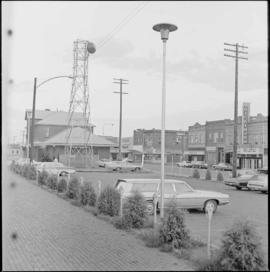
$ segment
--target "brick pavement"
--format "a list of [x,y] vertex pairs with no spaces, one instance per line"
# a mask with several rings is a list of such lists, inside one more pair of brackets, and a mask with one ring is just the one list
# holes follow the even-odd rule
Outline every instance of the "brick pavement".
[[[16,270],[24,271],[28,270],[97,270],[101,271],[138,270],[164,271],[173,270],[195,270],[188,261],[178,259],[170,254],[161,252],[157,249],[147,248],[141,240],[123,231],[115,229],[112,225],[73,205],[53,194],[12,173],[7,172],[2,179],[3,229],[3,271]],[[11,239],[12,233],[17,233],[17,239]],[[12,181],[17,182],[15,187],[10,186]]]

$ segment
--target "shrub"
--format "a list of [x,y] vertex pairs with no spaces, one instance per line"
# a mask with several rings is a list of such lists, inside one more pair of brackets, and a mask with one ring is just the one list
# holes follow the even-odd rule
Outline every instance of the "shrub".
[[22,176],[26,178],[28,178],[28,174],[30,170],[30,164],[24,164],[22,167]]
[[132,223],[129,217],[123,216],[124,217],[117,216],[112,218],[112,224],[118,229],[130,229],[132,227]]
[[57,185],[57,191],[60,193],[65,192],[67,189],[67,181],[63,178],[61,179],[60,179]]
[[106,215],[114,216],[119,214],[120,206],[120,193],[114,188],[110,186],[106,186],[101,192],[99,198],[98,196],[97,204],[97,208],[99,213],[108,214]]
[[43,171],[39,173],[38,178],[38,184],[41,185],[46,185],[46,182],[49,175],[47,171],[43,170]]
[[190,239],[189,232],[186,228],[184,221],[184,211],[176,208],[176,206],[175,202],[172,202],[166,214],[166,216],[164,220],[161,225],[160,232],[159,230],[160,235],[159,235],[161,243],[162,244],[168,244],[174,248],[179,249],[177,248],[185,247],[183,248],[188,247],[190,243]]
[[123,206],[123,215],[126,219],[124,220],[130,221],[132,225],[132,227],[137,228],[141,228],[146,220],[147,216],[147,204],[143,196],[140,192],[136,191],[134,191],[131,196],[129,196]]
[[28,176],[29,179],[34,180],[36,179],[37,172],[35,166],[31,165],[29,169]]
[[197,259],[195,262],[197,267],[196,271],[223,271],[221,265],[220,267],[220,262],[219,258],[215,257],[211,257],[211,259],[205,258],[205,257],[201,259]]
[[9,164],[9,169],[14,172],[15,172],[15,168],[16,164],[14,160],[13,159],[10,165]]
[[195,178],[199,179],[200,177],[200,173],[198,169],[194,169],[192,177]]
[[146,246],[152,248],[157,248],[161,246],[161,242],[159,238],[159,231],[156,229],[149,229],[151,230],[144,231],[139,234],[139,237],[144,241]]
[[211,172],[208,168],[206,172],[205,180],[211,180],[212,176],[211,178]]
[[84,182],[80,189],[80,200],[82,205],[86,205],[95,206],[97,197],[94,189],[91,183],[89,182]]
[[217,181],[223,181],[224,180],[223,175],[221,172],[218,172],[217,177]]
[[57,189],[57,175],[50,175],[47,180],[47,185],[50,189],[55,190]]
[[75,199],[79,197],[79,181],[77,177],[72,177],[68,185],[66,195],[71,199]]
[[237,221],[232,227],[224,233],[220,250],[220,263],[223,269],[227,271],[258,271],[265,270],[266,266],[263,257],[264,255],[261,248],[260,238],[258,237],[254,227],[250,222],[245,220],[246,221]]

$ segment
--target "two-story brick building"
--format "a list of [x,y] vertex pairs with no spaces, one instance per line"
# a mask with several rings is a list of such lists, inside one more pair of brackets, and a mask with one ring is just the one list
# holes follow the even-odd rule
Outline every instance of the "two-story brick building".
[[188,129],[188,150],[184,151],[185,159],[185,160],[190,161],[204,161],[205,159],[205,125],[202,125],[197,122],[193,126],[189,126]]
[[[138,129],[133,131],[133,145],[137,146],[139,145],[143,146],[143,152],[145,155],[145,160],[161,160],[161,129],[153,129],[149,130],[143,129]],[[165,130],[165,162],[179,162],[183,155],[183,149],[186,143],[186,135],[183,131],[173,130]]]

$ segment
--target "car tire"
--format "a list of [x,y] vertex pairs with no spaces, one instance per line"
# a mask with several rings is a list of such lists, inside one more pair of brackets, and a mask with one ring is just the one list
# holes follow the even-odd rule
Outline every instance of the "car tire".
[[122,169],[119,167],[118,167],[114,170],[118,172]]
[[133,170],[136,172],[141,170],[141,168],[139,167],[137,167]]
[[213,213],[215,213],[217,208],[217,201],[215,200],[209,200],[205,202],[203,210],[206,214],[207,212],[207,210],[209,206],[212,206],[213,208]]
[[238,186],[236,186],[237,191],[238,190],[241,190],[242,188]]
[[64,174],[64,176],[69,174],[67,173],[69,172],[63,171],[59,174],[59,176],[63,176]]
[[268,194],[268,191],[261,191],[261,193]]

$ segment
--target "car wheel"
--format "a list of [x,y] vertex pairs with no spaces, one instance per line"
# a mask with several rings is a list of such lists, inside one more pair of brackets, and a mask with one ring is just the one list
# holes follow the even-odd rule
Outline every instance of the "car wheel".
[[154,212],[154,207],[153,202],[147,202],[147,210],[146,208],[147,214],[152,215]]
[[68,175],[68,172],[64,171],[63,171],[58,175],[60,176],[64,176]]
[[261,191],[261,193],[267,194],[269,192],[267,191]]
[[118,166],[115,170],[118,172],[121,170],[120,166],[119,168]]
[[137,166],[134,170],[136,173],[136,171],[140,171],[141,169],[138,167]]
[[213,212],[214,214],[217,208],[217,201],[215,200],[209,200],[205,202],[204,209],[203,209],[206,214],[208,209],[208,208],[212,207],[213,208]]
[[241,190],[242,188],[238,186],[236,186],[237,191],[238,190]]

